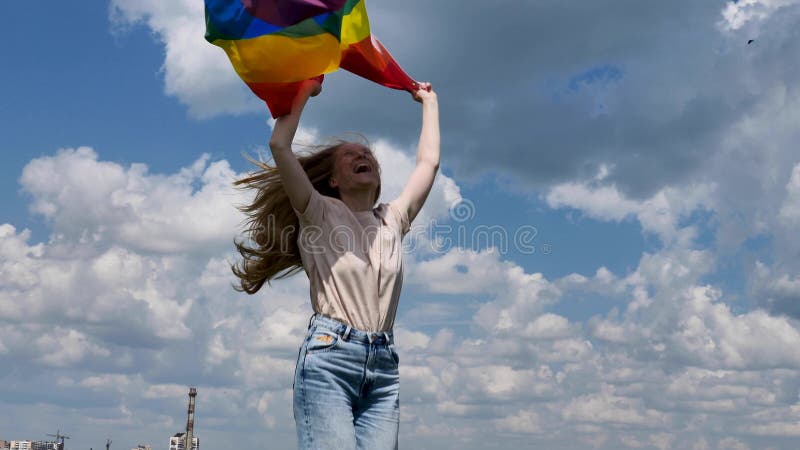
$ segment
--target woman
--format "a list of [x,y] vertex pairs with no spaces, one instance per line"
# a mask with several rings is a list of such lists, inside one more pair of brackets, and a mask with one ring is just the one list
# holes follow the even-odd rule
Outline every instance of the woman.
[[402,283],[402,240],[430,192],[439,164],[439,132],[437,96],[425,82],[412,96],[422,104],[422,128],[415,167],[401,194],[390,202],[374,206],[380,195],[380,168],[372,152],[362,144],[343,141],[310,155],[297,157],[290,149],[305,102],[322,91],[318,80],[308,80],[294,103],[291,114],[277,118],[269,144],[276,167],[257,162],[263,170],[239,181],[237,185],[257,190],[254,202],[241,208],[249,217],[249,234],[254,246],[236,243],[244,259],[240,267],[233,266],[234,273],[240,278],[240,290],[253,294],[272,279],[285,277],[304,269],[310,280],[311,303],[314,311],[296,363],[294,382],[294,411],[299,447],[303,449],[393,449],[398,447],[399,409],[399,358],[395,349],[392,330]]

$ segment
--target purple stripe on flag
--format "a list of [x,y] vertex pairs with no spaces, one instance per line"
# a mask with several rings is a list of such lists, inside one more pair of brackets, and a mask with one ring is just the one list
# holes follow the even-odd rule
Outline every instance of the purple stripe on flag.
[[304,20],[326,12],[336,11],[345,5],[346,0],[241,0],[245,8],[251,15],[271,24],[281,27],[288,27]]

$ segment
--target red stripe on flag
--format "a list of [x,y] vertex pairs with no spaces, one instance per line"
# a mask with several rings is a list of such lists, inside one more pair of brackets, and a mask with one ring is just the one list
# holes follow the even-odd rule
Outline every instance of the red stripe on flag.
[[363,40],[350,46],[343,52],[340,67],[364,78],[390,88],[412,91],[416,89],[417,83],[407,75],[381,43],[371,35]]

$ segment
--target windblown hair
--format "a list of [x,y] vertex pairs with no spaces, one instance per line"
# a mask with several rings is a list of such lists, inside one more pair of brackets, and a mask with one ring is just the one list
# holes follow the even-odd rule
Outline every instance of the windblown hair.
[[[255,196],[251,203],[237,206],[246,216],[244,233],[248,239],[233,242],[244,260],[231,265],[232,271],[239,279],[239,283],[233,286],[235,290],[254,294],[259,291],[266,281],[269,286],[271,280],[285,278],[295,274],[303,269],[302,261],[297,241],[299,233],[299,222],[283,186],[277,166],[247,158],[260,169],[234,182],[234,186],[243,190],[255,190]],[[316,151],[296,154],[297,159],[307,175],[312,185],[320,194],[340,199],[340,194],[337,188],[332,188],[328,182],[334,171],[335,153],[341,146],[350,142],[338,138],[332,145],[315,146]],[[379,183],[373,204],[380,198],[380,185]]]

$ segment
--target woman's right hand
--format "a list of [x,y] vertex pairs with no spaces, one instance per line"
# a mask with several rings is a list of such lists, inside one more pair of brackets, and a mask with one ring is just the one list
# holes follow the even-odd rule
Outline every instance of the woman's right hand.
[[424,103],[429,102],[436,101],[437,96],[435,91],[433,91],[432,86],[430,82],[419,82],[416,87],[416,91],[411,93],[414,100],[420,103]]
[[303,89],[307,92],[310,97],[314,97],[320,94],[322,89],[322,82],[324,78],[324,75],[320,75],[320,76],[303,81]]

